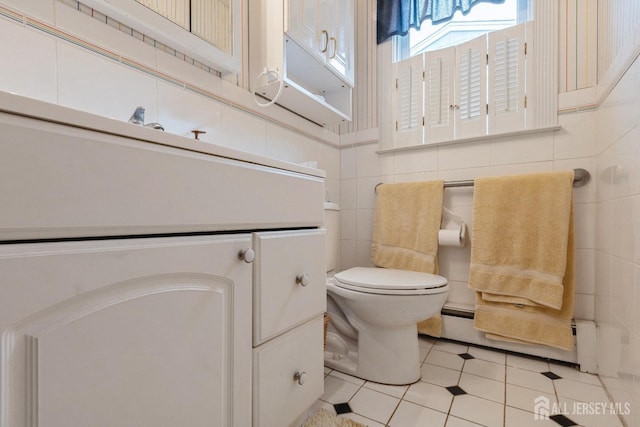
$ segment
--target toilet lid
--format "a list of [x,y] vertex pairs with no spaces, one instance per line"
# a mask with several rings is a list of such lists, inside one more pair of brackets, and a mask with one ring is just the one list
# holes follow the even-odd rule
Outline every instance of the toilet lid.
[[363,291],[372,290],[402,291],[417,290],[424,290],[428,289],[433,290],[447,286],[447,279],[441,276],[432,274],[412,271],[381,268],[374,268],[356,267],[335,274],[335,284],[349,289],[358,288],[363,288]]

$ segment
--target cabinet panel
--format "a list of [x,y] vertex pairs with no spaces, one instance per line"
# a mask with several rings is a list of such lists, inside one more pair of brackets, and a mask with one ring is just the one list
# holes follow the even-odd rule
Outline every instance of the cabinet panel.
[[[322,394],[324,389],[323,332],[322,316],[318,316],[307,323],[265,344],[254,350],[254,414],[253,427],[289,426],[305,409],[311,406]],[[296,372],[303,375],[296,380]]]
[[326,305],[326,296],[325,247],[325,230],[314,230],[312,231],[296,231],[256,233],[254,240],[254,248],[257,253],[254,263],[254,346],[259,344],[325,311]]
[[322,34],[320,27],[320,13],[317,0],[287,0],[286,26],[284,30],[289,36],[311,52],[320,57],[323,50],[326,52],[328,44],[328,34]]
[[250,424],[251,415],[245,407],[251,396],[251,303],[251,266],[238,259],[237,253],[251,246],[250,235],[210,236],[0,245],[0,332],[3,337],[0,347],[0,409],[0,427],[89,425],[94,426],[133,425],[147,427],[184,425],[210,427],[245,426]]
[[354,28],[355,24],[354,9],[354,4],[353,0],[334,0],[323,2],[325,13],[327,17],[324,21],[329,28],[328,32],[327,59],[330,66],[338,73],[343,76],[353,85],[354,81],[354,70],[355,66],[354,61],[355,55],[354,48],[355,44],[354,39]]
[[[0,191],[4,202],[0,222],[0,240],[68,237],[104,236],[203,231],[273,228],[277,227],[316,226],[322,224],[324,190],[323,179],[287,171],[190,151],[54,124],[40,122],[0,113]],[[295,210],[288,208],[295,201],[298,205]],[[16,192],[16,182],[21,184]]]

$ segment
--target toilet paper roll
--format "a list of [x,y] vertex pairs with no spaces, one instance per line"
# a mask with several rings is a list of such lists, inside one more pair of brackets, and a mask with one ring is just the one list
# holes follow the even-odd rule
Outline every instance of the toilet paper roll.
[[444,246],[465,247],[467,243],[466,232],[466,224],[461,224],[460,228],[456,229],[440,229],[438,235],[438,239],[439,245]]

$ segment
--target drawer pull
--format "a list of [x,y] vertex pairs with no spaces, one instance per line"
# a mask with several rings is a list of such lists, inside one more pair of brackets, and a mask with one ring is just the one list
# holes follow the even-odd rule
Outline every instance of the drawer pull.
[[297,382],[299,385],[303,385],[306,381],[307,374],[303,371],[304,372],[295,372],[294,377],[293,375],[293,380]]
[[303,275],[298,275],[296,278],[296,284],[298,284],[304,287],[310,284],[310,279],[308,275],[306,274],[301,274]]
[[255,253],[252,248],[248,248],[248,249],[241,250],[238,254],[238,259],[239,259],[247,263],[250,263],[254,261],[255,257]]

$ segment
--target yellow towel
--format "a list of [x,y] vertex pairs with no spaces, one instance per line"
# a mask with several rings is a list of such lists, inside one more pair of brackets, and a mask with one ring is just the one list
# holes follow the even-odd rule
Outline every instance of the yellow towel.
[[567,260],[569,219],[571,215],[573,171],[520,175],[516,176],[481,178],[475,181],[473,215],[473,229],[469,287],[483,294],[483,299],[487,301],[504,302],[561,309],[563,298],[563,281]]
[[573,314],[574,278],[573,207],[572,193],[573,171],[566,172],[523,175],[511,177],[476,179],[474,194],[474,220],[469,287],[477,291],[474,326],[494,339],[519,340],[567,349],[573,348],[571,321]]
[[[375,266],[424,272],[434,274],[438,272],[437,256],[438,242],[438,233],[441,221],[443,202],[443,180],[427,182],[391,184],[380,185],[377,190],[371,259]],[[432,317],[418,323],[418,333],[441,337],[441,316],[440,312]]]
[[572,350],[574,346],[573,334],[571,322],[574,310],[575,275],[574,256],[575,251],[574,244],[573,221],[570,221],[566,269],[563,281],[563,304],[561,310],[556,310],[551,308],[519,305],[507,303],[484,301],[479,292],[476,298],[476,308],[474,320],[474,328],[486,332],[487,338],[501,340],[542,344],[567,350]]
[[387,184],[383,184],[378,187],[376,199],[371,256],[371,260],[376,266],[431,273],[437,273],[438,232],[440,228],[443,202],[443,180],[426,182]]

